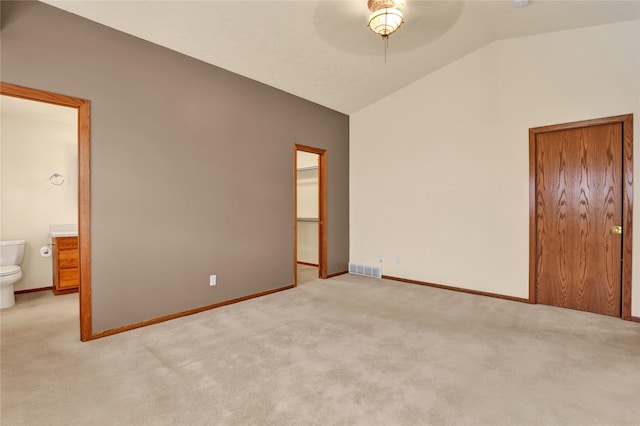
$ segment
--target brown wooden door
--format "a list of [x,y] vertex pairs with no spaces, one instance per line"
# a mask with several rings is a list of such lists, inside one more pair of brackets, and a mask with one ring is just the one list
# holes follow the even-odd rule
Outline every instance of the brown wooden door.
[[621,273],[622,235],[613,232],[612,227],[622,225],[622,180],[623,138],[621,122],[545,132],[536,134],[536,192],[535,196],[536,234],[536,300],[540,303],[621,317]]

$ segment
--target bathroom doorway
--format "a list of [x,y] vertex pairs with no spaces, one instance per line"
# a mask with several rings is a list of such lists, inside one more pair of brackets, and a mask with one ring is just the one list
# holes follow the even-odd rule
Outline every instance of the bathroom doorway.
[[[90,174],[89,149],[89,116],[90,104],[87,100],[0,82],[0,95],[15,98],[73,108],[77,111],[77,205],[79,284],[80,337],[82,341],[90,340],[92,336],[91,323],[91,311],[90,298],[91,294],[90,271],[90,185],[89,178]],[[60,182],[60,176],[55,177],[51,175],[50,179]]]
[[294,160],[295,169],[294,182],[295,189],[294,194],[294,217],[295,221],[294,238],[294,244],[295,254],[294,258],[295,284],[307,282],[316,278],[327,278],[326,263],[326,150],[300,145],[295,145]]

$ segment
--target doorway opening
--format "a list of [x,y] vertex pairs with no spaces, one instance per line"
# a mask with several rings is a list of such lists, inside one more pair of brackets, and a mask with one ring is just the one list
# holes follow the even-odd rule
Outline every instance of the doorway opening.
[[539,303],[620,317],[626,320],[633,320],[631,313],[633,154],[633,114],[534,128],[530,129],[530,252],[529,299],[531,303]]
[[75,108],[78,114],[77,125],[78,129],[77,138],[78,187],[77,191],[78,203],[78,248],[80,333],[81,341],[87,341],[92,338],[91,319],[91,311],[90,228],[90,149],[89,141],[90,135],[90,102],[87,100],[35,89],[0,82],[0,95],[18,98],[68,107]]
[[295,285],[317,278],[327,279],[326,250],[326,150],[296,144],[294,153],[294,267]]

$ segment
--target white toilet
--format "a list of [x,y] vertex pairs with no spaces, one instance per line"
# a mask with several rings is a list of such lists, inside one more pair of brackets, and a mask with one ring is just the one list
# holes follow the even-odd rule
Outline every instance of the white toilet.
[[18,282],[22,277],[22,273],[20,265],[23,261],[25,240],[13,240],[11,241],[0,241],[0,309],[12,307],[15,303],[14,288],[14,284]]

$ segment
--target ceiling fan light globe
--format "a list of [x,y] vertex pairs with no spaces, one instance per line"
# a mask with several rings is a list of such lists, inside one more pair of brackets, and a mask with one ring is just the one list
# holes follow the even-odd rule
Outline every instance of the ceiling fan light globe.
[[372,12],[369,18],[368,27],[374,32],[382,36],[387,36],[395,32],[403,23],[403,14],[401,10],[393,8],[382,8]]

